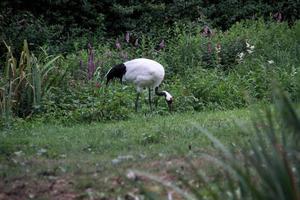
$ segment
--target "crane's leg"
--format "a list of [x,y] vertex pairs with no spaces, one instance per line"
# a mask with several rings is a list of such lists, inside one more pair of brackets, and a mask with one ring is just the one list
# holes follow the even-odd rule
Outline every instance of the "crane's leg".
[[148,87],[149,91],[149,101],[150,111],[152,111],[152,107],[151,94],[151,90],[153,89],[149,88]]
[[[154,101],[155,108],[157,108],[158,104],[158,98],[155,98]],[[155,87],[155,94],[158,95],[157,92],[158,94],[158,87]]]
[[137,113],[138,109],[138,103],[140,94],[138,91],[137,94],[135,104],[135,110]]

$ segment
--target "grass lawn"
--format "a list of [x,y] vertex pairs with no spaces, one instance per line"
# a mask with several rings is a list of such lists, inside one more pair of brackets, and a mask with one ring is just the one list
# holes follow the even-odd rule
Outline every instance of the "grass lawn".
[[[200,127],[207,129],[224,144],[237,146],[244,145],[253,134],[243,132],[236,122],[247,130],[251,126],[251,122],[260,106],[255,106],[251,108],[228,111],[207,112],[197,113],[172,114],[165,116],[137,114],[127,121],[120,121],[106,123],[76,124],[70,127],[66,127],[48,124],[31,123],[21,127],[16,127],[14,131],[3,131],[0,135],[0,199],[75,199],[100,199],[106,197],[122,197],[135,188],[126,182],[126,170],[132,168],[157,174],[167,179],[172,179],[167,172],[182,168],[186,163],[184,157],[191,156],[197,157],[200,153],[213,151],[212,145],[208,138],[201,132]],[[198,160],[198,164],[209,170],[210,166]]]

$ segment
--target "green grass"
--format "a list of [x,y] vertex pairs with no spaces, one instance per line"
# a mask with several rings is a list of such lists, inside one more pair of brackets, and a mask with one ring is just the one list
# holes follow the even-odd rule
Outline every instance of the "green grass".
[[96,155],[101,159],[109,159],[121,154],[144,153],[154,155],[162,152],[170,154],[177,154],[179,150],[183,152],[188,149],[188,145],[199,147],[206,147],[210,145],[207,138],[197,129],[195,125],[200,126],[209,130],[213,133],[224,143],[239,143],[246,139],[248,135],[239,135],[241,134],[235,122],[248,122],[253,113],[248,109],[241,109],[239,110],[197,113],[173,114],[165,116],[138,115],[127,121],[101,123],[83,124],[67,127],[48,124],[32,124],[25,127],[20,127],[13,131],[9,131],[1,132],[1,143],[11,146],[11,149],[18,151],[22,150],[28,155],[34,156],[40,148],[46,149],[52,156],[63,154],[73,157],[90,155]]
[[[17,127],[12,131],[5,131],[0,133],[0,176],[9,182],[17,177],[27,177],[27,181],[36,177],[52,176],[70,177],[76,183],[74,189],[80,191],[87,188],[96,187],[105,177],[124,172],[128,168],[143,168],[149,164],[154,171],[160,171],[159,166],[153,167],[151,163],[184,157],[186,154],[213,150],[211,141],[196,127],[201,126],[209,131],[224,144],[237,146],[245,144],[253,135],[243,133],[236,123],[241,124],[244,128],[251,127],[252,120],[260,106],[255,106],[251,108],[227,111],[175,114],[163,116],[137,114],[127,121],[123,121],[104,123],[80,124],[68,127],[46,124],[33,123]],[[88,175],[99,171],[100,175],[96,181]]]

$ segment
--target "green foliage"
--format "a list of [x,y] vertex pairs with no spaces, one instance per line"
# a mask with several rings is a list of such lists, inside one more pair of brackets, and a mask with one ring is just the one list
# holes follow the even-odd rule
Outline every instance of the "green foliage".
[[39,59],[29,52],[28,44],[25,39],[23,50],[21,53],[19,63],[13,55],[11,47],[5,44],[8,50],[7,57],[7,61],[3,73],[4,76],[0,78],[1,86],[0,95],[1,99],[0,103],[1,113],[1,123],[6,123],[10,121],[11,117],[15,116],[18,117],[27,117],[31,115],[36,112],[39,112],[42,105],[41,102],[43,94],[46,93],[50,86],[54,86],[56,84],[54,80],[58,78],[58,74],[51,74],[55,67],[54,63],[61,57],[59,56],[55,57],[47,56],[42,60],[37,60]]
[[[13,53],[19,55],[23,40],[29,41],[29,47],[33,52],[38,51],[40,46],[48,46],[48,51],[52,54],[65,54],[68,52],[73,52],[76,50],[76,46],[86,46],[89,41],[94,42],[98,41],[103,35],[103,30],[101,26],[103,17],[99,16],[97,23],[98,28],[91,30],[87,27],[81,27],[77,24],[72,24],[68,26],[70,24],[69,19],[63,18],[55,18],[55,23],[51,22],[50,18],[46,18],[41,15],[35,15],[29,11],[24,11],[16,12],[16,10],[7,8],[0,11],[0,18],[1,16],[0,25],[0,35],[2,39],[6,41],[8,45],[12,46]],[[6,51],[5,45],[0,45],[0,53],[4,54]],[[5,59],[0,56],[0,63]],[[70,15],[71,18],[76,16]],[[37,8],[35,9],[41,10],[41,8]],[[88,21],[92,23],[92,19]],[[81,24],[88,24],[86,22]]]
[[[13,11],[9,10],[5,12],[1,13],[2,18],[0,26],[1,39],[6,41],[11,47],[16,49],[12,49],[13,53],[20,52],[19,50],[22,49],[23,41],[25,40],[30,41],[29,46],[30,50],[31,48],[41,46],[47,42],[52,36],[56,30],[52,30],[44,25],[45,23],[44,19],[37,18],[29,12],[21,12],[17,14],[19,15],[14,15]],[[1,45],[1,53],[6,52],[6,47],[3,45]]]
[[[151,160],[153,156],[158,157],[160,153],[171,153],[178,154],[178,150],[186,151],[189,143],[195,146],[210,147],[209,140],[199,133],[199,131],[191,126],[191,122],[199,122],[213,132],[220,136],[223,142],[229,142],[233,140],[241,143],[248,140],[248,135],[240,135],[234,123],[234,119],[238,118],[250,125],[250,117],[254,115],[253,111],[246,109],[238,109],[231,111],[227,111],[188,113],[177,113],[163,116],[140,113],[130,117],[132,119],[86,124],[88,123],[73,122],[67,126],[37,120],[29,122],[19,123],[12,129],[0,132],[0,148],[3,158],[11,159],[16,151],[22,151],[26,156],[38,159],[41,156],[36,153],[42,154],[42,158],[48,154],[65,154],[67,157],[61,160],[83,164],[92,156],[95,163],[106,164],[110,165],[112,159],[119,155],[126,154],[133,154],[138,156],[143,153]],[[30,165],[30,167],[44,168],[40,166]],[[85,158],[79,160],[78,157]],[[46,149],[46,152],[41,149]],[[55,120],[62,120],[57,118]]]
[[70,125],[74,123],[88,123],[96,121],[119,120],[123,120],[128,118],[133,103],[133,99],[129,97],[127,88],[122,89],[122,88],[111,91],[104,89],[102,85],[99,87],[93,83],[89,84],[84,87],[80,84],[76,85],[75,84],[69,88],[53,88],[43,97],[43,111],[40,115],[36,116],[37,120],[58,124]]
[[[193,113],[178,113],[167,116],[145,116],[144,114],[136,115],[132,120],[109,123],[79,124],[74,124],[70,127],[40,123],[31,123],[13,130],[0,133],[0,156],[2,167],[0,177],[5,180],[7,184],[13,184],[16,178],[26,174],[24,181],[28,182],[32,178],[35,182],[44,181],[45,177],[39,178],[44,173],[52,173],[59,177],[69,176],[76,185],[83,187],[76,187],[74,193],[84,193],[87,186],[101,192],[107,191],[100,183],[105,182],[110,185],[109,179],[117,174],[123,174],[129,167],[144,170],[145,166],[154,173],[166,173],[166,177],[172,177],[171,181],[145,173],[133,172],[138,178],[133,181],[140,185],[144,181],[149,184],[148,178],[175,192],[172,196],[183,195],[187,200],[196,197],[200,199],[218,199],[226,197],[234,199],[272,199],[283,191],[280,199],[295,199],[299,192],[298,172],[299,166],[299,116],[285,97],[277,96],[279,112],[269,112],[266,117],[256,117],[262,107],[258,106],[253,109],[243,109],[231,111]],[[199,153],[203,153],[201,159],[197,159],[192,169],[188,168],[187,160],[182,159],[182,155],[189,155],[193,160]],[[238,120],[246,131],[241,131],[233,121]],[[109,195],[122,196],[112,192],[111,187],[115,186],[114,182],[108,188]],[[126,184],[125,192],[132,191],[132,185]],[[258,120],[253,130],[251,121],[254,117]],[[199,128],[200,126],[208,129],[214,136]],[[137,190],[134,196],[146,195]],[[164,190],[151,190],[151,192],[161,191],[164,198],[165,194]],[[175,178],[178,174],[182,175],[177,183]],[[97,173],[97,177],[90,176],[91,172]],[[176,169],[176,175],[169,175],[170,171],[175,173]],[[277,122],[276,115],[281,116]],[[154,189],[147,186],[143,189]],[[39,165],[31,164],[38,161]],[[172,167],[165,170],[165,166]],[[25,162],[29,159],[33,162]],[[38,193],[37,197],[43,196]],[[188,175],[192,171],[192,176]]]
[[177,74],[181,74],[179,75],[186,76],[190,72],[197,69],[200,65],[202,52],[202,49],[199,48],[202,43],[207,41],[205,38],[197,37],[197,35],[194,35],[190,27],[185,26],[181,27],[176,26],[174,31],[176,35],[172,38],[168,44],[166,51],[162,55],[164,60],[167,64],[168,70],[170,75]]
[[236,85],[236,81],[238,81],[234,75],[227,76],[218,71],[212,72],[204,70],[200,76],[192,76],[188,83],[189,83],[189,89],[193,95],[196,101],[194,109],[196,110],[211,109],[213,110],[224,109],[224,108],[229,109],[235,108],[247,105],[244,98],[245,98],[243,91],[243,88]]
[[247,48],[245,39],[242,40],[242,39],[237,38],[233,41],[225,41],[223,45],[221,45],[221,48],[224,48],[220,50],[220,59],[219,57],[220,63],[219,62],[220,67],[224,70],[226,70],[229,68],[233,67],[233,66],[238,64],[239,60],[239,56],[242,53],[246,54],[247,52]]
[[[186,1],[178,0],[172,1],[162,0],[153,2],[148,0],[117,1],[65,0],[39,0],[32,4],[18,0],[2,0],[0,4],[0,33],[10,46],[14,46],[18,52],[21,42],[25,39],[31,42],[30,49],[35,50],[41,45],[47,45],[51,47],[51,53],[69,53],[75,51],[74,45],[79,44],[84,47],[89,41],[94,43],[111,39],[116,36],[122,36],[128,31],[134,33],[140,37],[144,34],[148,36],[155,37],[160,39],[169,37],[168,32],[176,24],[194,24],[202,26],[208,24],[218,29],[227,30],[235,23],[246,19],[257,19],[261,17],[267,20],[283,21],[287,21],[290,25],[299,19],[299,1],[287,0],[289,1],[280,0],[275,2],[267,0],[256,2],[252,0],[240,1],[235,0],[215,1],[204,1],[192,0]],[[0,53],[5,53],[5,47],[0,47]]]
[[[78,52],[66,55],[65,59],[58,60],[55,65],[47,62],[55,58],[48,55],[49,48],[45,47],[30,60],[35,63],[31,70],[35,78],[29,78],[35,85],[32,100],[35,109],[40,112],[38,119],[42,121],[50,121],[56,123],[71,124],[75,122],[88,122],[127,119],[133,113],[135,93],[133,85],[110,84],[107,88],[105,84],[105,75],[112,66],[137,57],[147,57],[158,61],[165,67],[166,75],[160,89],[169,91],[174,97],[174,112],[213,110],[223,110],[243,107],[253,103],[264,102],[272,102],[272,82],[275,78],[294,101],[299,99],[299,43],[299,22],[290,28],[286,23],[266,22],[262,19],[255,21],[245,21],[238,23],[226,32],[212,30],[213,34],[209,35],[200,34],[202,26],[177,24],[169,33],[173,37],[165,39],[165,44],[161,49],[156,48],[161,41],[146,35],[140,38],[137,45],[119,39],[95,45],[91,43],[86,47],[82,47],[79,43],[76,48]],[[9,116],[16,111],[10,108],[9,99],[15,98],[6,91],[6,95],[2,97],[3,116]],[[163,115],[167,113],[167,106],[162,98],[154,97],[155,113]],[[27,107],[28,112],[24,109],[19,112],[18,116],[29,116],[31,105],[21,100],[23,107]],[[146,90],[142,97],[143,112],[149,112]],[[88,70],[95,66],[92,77]],[[129,40],[135,39],[135,34],[130,34]],[[42,74],[41,78],[35,74]]]
[[[205,0],[204,6],[203,13],[207,18],[211,20],[212,24],[225,30],[229,28],[234,24],[242,20],[249,19],[256,19],[262,17],[268,19],[272,18],[278,21],[289,21],[291,24],[297,20],[297,16],[299,16],[299,1],[294,1],[290,0],[286,1],[282,0],[276,1],[269,1],[267,0],[258,2],[250,0],[243,1],[231,0],[227,0],[223,1],[215,1],[211,3]],[[280,18],[278,15],[280,12]]]
[[[221,158],[208,157],[223,168],[227,174],[226,184],[218,186],[217,190],[211,195],[216,197],[220,197],[226,194],[236,199],[243,199],[247,198],[256,199],[272,199],[276,198],[283,199],[298,199],[300,194],[299,187],[299,176],[298,171],[300,162],[297,156],[299,152],[299,118],[294,108],[286,96],[279,92],[277,104],[278,118],[276,121],[269,110],[266,115],[266,120],[262,119],[254,124],[256,132],[257,138],[251,141],[249,149],[242,150],[242,155],[236,155],[235,150],[231,150],[224,146],[215,138],[208,134],[215,146],[221,153]],[[251,180],[254,177],[256,181]],[[237,158],[241,156],[243,158]],[[269,191],[267,194],[265,191]]]
[[[299,153],[300,125],[299,116],[292,104],[285,94],[276,89],[274,94],[276,101],[275,112],[268,108],[263,117],[260,112],[256,112],[257,117],[254,121],[252,130],[247,127],[242,127],[242,135],[253,135],[252,131],[256,135],[247,141],[247,145],[242,147],[230,146],[224,144],[209,132],[197,125],[193,126],[208,137],[216,151],[212,153],[201,153],[201,162],[209,163],[209,166],[213,168],[212,173],[199,167],[191,161],[193,157],[189,157],[185,160],[190,164],[193,171],[191,178],[185,174],[178,175],[182,186],[178,187],[176,181],[168,182],[154,175],[139,171],[134,170],[130,173],[140,177],[145,177],[162,186],[162,187],[170,189],[185,199],[219,199],[223,198],[230,199],[280,199],[284,200],[291,199],[295,200],[299,199],[300,195],[299,169],[300,165]],[[149,194],[147,192],[145,197],[150,198]],[[188,188],[188,190],[183,190],[180,188]]]

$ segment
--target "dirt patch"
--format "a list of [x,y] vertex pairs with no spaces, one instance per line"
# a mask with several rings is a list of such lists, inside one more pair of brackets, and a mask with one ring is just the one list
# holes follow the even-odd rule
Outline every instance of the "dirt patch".
[[[95,169],[90,168],[86,171],[87,168],[83,166],[82,170],[76,171],[72,171],[62,174],[50,173],[52,170],[33,173],[22,177],[0,180],[0,200],[47,199],[63,200],[84,199],[104,200],[115,199],[119,197],[123,199],[137,199],[137,197],[144,194],[145,190],[159,194],[162,199],[182,199],[171,187],[165,187],[146,176],[128,174],[128,169],[135,169],[146,172],[160,178],[161,180],[169,182],[180,187],[185,187],[180,182],[178,177],[183,177],[189,181],[193,181],[193,170],[191,164],[197,168],[208,168],[208,161],[201,159],[194,159],[189,162],[184,158],[180,157],[174,157],[172,158],[164,158],[160,160],[147,160],[140,162],[135,162],[129,161],[100,172]],[[36,164],[30,163],[34,166]]]
[[66,178],[62,177],[52,177],[48,179],[37,179],[30,177],[22,178],[15,180],[11,180],[11,182],[5,181],[0,180],[0,200],[6,200],[8,199],[12,200],[35,199],[48,199],[69,200],[76,199],[77,195],[72,189],[72,181]]

